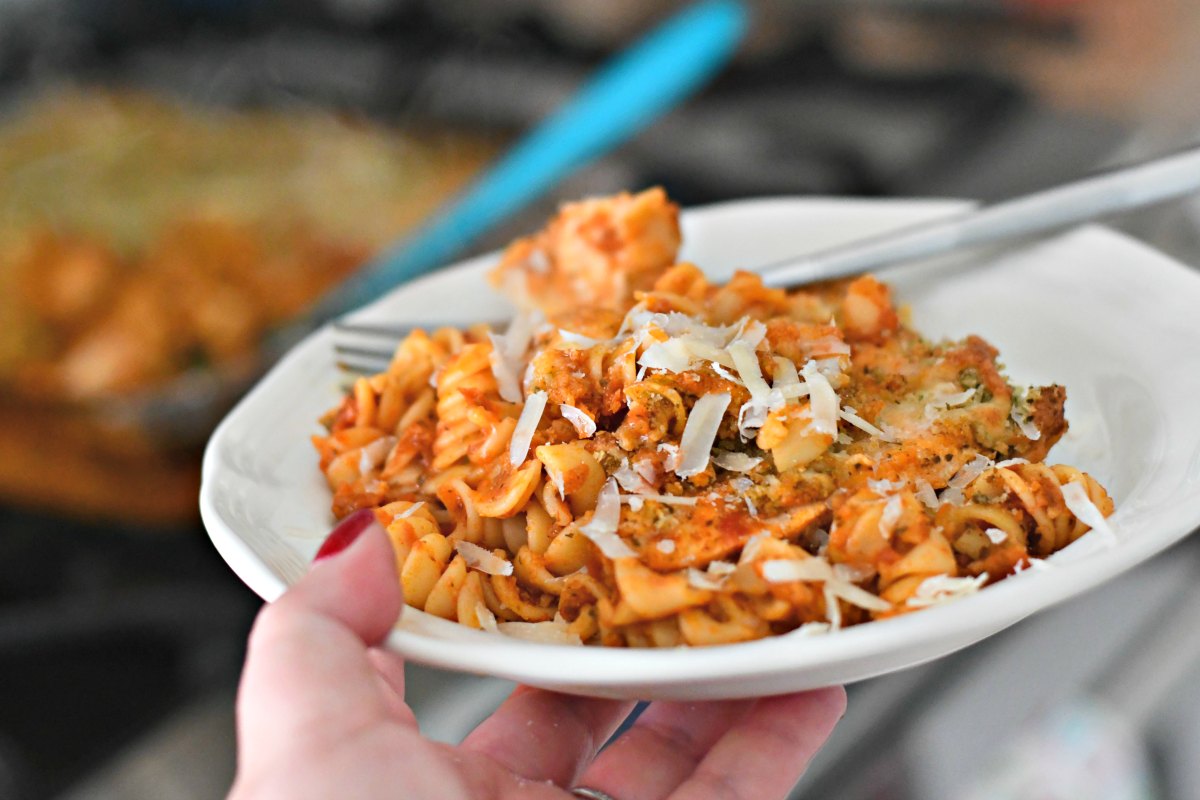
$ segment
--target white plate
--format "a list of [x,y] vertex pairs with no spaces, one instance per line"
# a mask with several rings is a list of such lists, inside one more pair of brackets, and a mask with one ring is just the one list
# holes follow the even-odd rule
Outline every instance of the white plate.
[[[489,635],[407,608],[388,644],[418,662],[579,694],[644,699],[709,699],[768,695],[868,678],[937,658],[996,632],[1032,613],[1096,586],[1183,538],[1200,522],[1200,276],[1155,251],[1104,228],[1088,227],[967,271],[950,271],[951,261],[905,268],[887,276],[912,310],[916,328],[932,338],[979,333],[999,348],[1011,380],[1022,383],[1060,382],[1068,388],[1067,416],[1073,427],[1049,459],[1076,465],[1094,474],[1115,496],[1116,547],[1102,548],[1098,537],[1086,536],[1051,559],[1052,569],[1022,573],[957,602],[819,637],[784,636],[728,646],[650,650],[538,645]],[[219,426],[204,458],[201,512],[213,543],[235,572],[264,599],[271,601],[302,574],[332,521],[329,496],[308,437],[318,431],[316,418],[340,399],[330,329],[313,334],[284,358]],[[684,213],[684,257],[721,279],[738,266],[752,266],[961,208],[946,202],[769,199],[717,205]],[[358,320],[464,323],[505,317],[508,311],[481,278],[495,257],[489,255],[404,287],[357,313]]]

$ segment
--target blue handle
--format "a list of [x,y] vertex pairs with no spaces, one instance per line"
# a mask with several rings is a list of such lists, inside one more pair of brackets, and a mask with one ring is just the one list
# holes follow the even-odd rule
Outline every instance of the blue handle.
[[627,139],[703,85],[731,57],[747,26],[747,12],[737,0],[704,0],[679,13],[608,63],[571,101],[551,115],[479,178],[470,189],[433,216],[437,219],[408,240],[386,252],[319,305],[319,316],[334,316],[369,301],[400,284],[445,265],[470,242],[562,180],[567,175]]

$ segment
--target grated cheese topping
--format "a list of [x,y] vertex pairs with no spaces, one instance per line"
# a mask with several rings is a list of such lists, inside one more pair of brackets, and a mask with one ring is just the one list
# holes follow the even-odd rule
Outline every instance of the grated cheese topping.
[[1020,390],[1013,393],[1013,400],[1010,410],[1010,419],[1015,423],[1026,438],[1032,441],[1037,441],[1041,436],[1041,432],[1033,421],[1027,405],[1026,390]]
[[549,644],[562,644],[578,646],[582,646],[582,642],[578,635],[570,631],[568,625],[560,617],[552,621],[536,622],[504,622],[497,625],[499,632],[517,639],[536,643]]
[[675,470],[675,474],[685,478],[701,473],[707,468],[713,444],[731,398],[730,393],[715,393],[702,396],[697,400],[688,416],[681,438],[679,448],[679,463]]
[[562,472],[557,466],[553,466],[549,464],[544,464],[543,467],[552,483],[555,487],[561,499],[565,499],[565,478]]
[[946,410],[965,404],[976,394],[976,388],[970,388],[960,391],[954,391],[956,387],[949,383],[943,383],[934,388],[932,399],[925,405],[924,415],[927,420],[932,421],[936,419]]
[[621,489],[639,495],[643,495],[653,491],[653,484],[649,482],[642,472],[634,468],[627,458],[623,458],[619,467],[613,475]]
[[513,564],[509,561],[499,557],[492,552],[476,544],[458,539],[455,543],[455,550],[462,556],[468,567],[487,574],[505,576],[513,574]]
[[685,339],[679,338],[672,338],[665,341],[657,342],[646,349],[637,362],[641,367],[648,369],[659,369],[674,373],[684,372],[690,369],[693,355]]
[[719,363],[715,361],[710,362],[710,366],[716,374],[725,380],[740,385],[744,386],[743,381]]
[[1077,519],[1087,525],[1098,534],[1106,546],[1116,546],[1117,538],[1107,520],[1091,500],[1086,489],[1078,480],[1062,485],[1061,490],[1064,502]]
[[691,587],[702,590],[717,591],[723,589],[728,580],[732,570],[727,572],[714,571],[710,566],[706,572],[693,567],[687,569],[687,581]]
[[809,427],[815,432],[832,436],[837,435],[837,422],[840,405],[838,397],[827,377],[821,373],[815,361],[809,361],[804,366],[801,373],[808,387],[812,420]]
[[978,453],[973,459],[962,466],[950,479],[946,488],[939,497],[939,504],[949,504],[960,506],[965,503],[965,496],[963,490],[974,480],[993,465],[991,460]]
[[915,482],[916,490],[916,497],[927,507],[931,509],[936,509],[940,506],[940,502],[931,484],[925,478],[920,478]]
[[397,438],[392,436],[384,436],[371,442],[360,449],[358,468],[360,475],[365,475],[378,466],[387,456],[397,442]]
[[906,604],[911,607],[926,607],[957,599],[974,593],[986,583],[989,577],[987,573],[983,573],[978,576],[972,577],[953,577],[946,575],[937,575],[926,579],[918,586],[915,594],[907,599]]
[[764,460],[760,457],[754,457],[742,452],[730,451],[722,451],[713,456],[713,460],[716,465],[727,470],[737,472],[747,472],[751,470]]
[[803,559],[776,559],[764,561],[761,566],[763,579],[770,583],[782,583],[802,581],[825,582],[825,592],[867,610],[886,611],[891,609],[891,604],[879,597],[840,577],[825,559],[818,557]]
[[595,433],[597,429],[595,422],[585,411],[569,404],[560,404],[559,408],[559,412],[562,417],[572,424],[580,438],[591,438]]
[[739,430],[743,437],[750,438],[753,431],[763,426],[770,411],[783,407],[787,401],[782,392],[774,390],[767,384],[762,375],[757,355],[751,346],[746,342],[738,341],[729,346],[728,351],[744,384],[751,394],[751,399],[739,409]]
[[485,631],[493,633],[499,633],[496,617],[493,613],[482,601],[477,601],[475,609],[476,616],[480,624],[480,628]]
[[558,331],[560,338],[567,343],[577,345],[583,348],[590,348],[602,343],[602,340],[595,339],[584,335],[559,328]]
[[890,541],[903,510],[902,500],[900,495],[893,494],[888,499],[881,514],[878,526],[881,534],[885,540]]
[[823,592],[826,608],[827,619],[831,631],[840,630],[842,623],[842,618],[840,605],[837,597],[834,593],[830,584],[826,583],[823,588]]
[[843,420],[865,432],[880,439],[888,442],[892,442],[896,441],[893,437],[886,433],[857,414],[855,409],[851,407],[843,407],[839,412],[839,417]]
[[509,450],[510,462],[513,466],[519,466],[524,463],[529,451],[533,437],[544,413],[548,397],[547,392],[539,391],[530,394],[525,403],[511,437]]
[[393,516],[393,522],[410,517],[421,508],[425,505],[425,501],[418,501],[403,511],[398,513]]
[[609,478],[599,494],[596,507],[589,522],[578,527],[579,532],[593,542],[608,559],[633,558],[638,555],[617,533],[620,520],[621,497],[617,484],[613,478]]
[[626,502],[635,510],[640,509],[642,504],[647,501],[679,506],[695,506],[700,498],[695,497],[650,493],[622,495],[622,502]]
[[904,488],[907,484],[905,480],[896,481],[869,479],[866,482],[869,489],[873,492],[881,497],[886,497],[894,494]]
[[664,453],[664,468],[671,472],[675,472],[679,464],[679,447],[672,443],[664,443],[657,444],[656,451]]
[[493,346],[490,356],[490,363],[497,382],[499,393],[504,400],[514,403],[522,402],[522,395],[519,376],[523,373],[523,361],[536,329],[545,321],[540,311],[535,310],[518,313],[514,318],[507,331],[502,335],[488,333]]

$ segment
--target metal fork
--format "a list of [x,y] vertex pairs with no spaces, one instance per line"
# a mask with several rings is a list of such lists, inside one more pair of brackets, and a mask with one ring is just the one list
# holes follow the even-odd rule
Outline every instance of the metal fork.
[[[769,264],[758,269],[767,285],[793,289],[811,282],[876,271],[952,251],[1029,238],[1074,224],[1141,208],[1192,193],[1200,188],[1200,147],[1192,147],[1172,154],[1156,157],[1045,190],[975,208],[943,218],[837,246],[802,257]],[[339,322],[334,325],[339,365],[358,372],[377,371],[386,367],[397,342],[416,326],[363,325]]]
[[397,344],[419,325],[365,325],[340,322],[333,323],[335,338],[334,345],[338,368],[353,373],[370,374],[386,370]]

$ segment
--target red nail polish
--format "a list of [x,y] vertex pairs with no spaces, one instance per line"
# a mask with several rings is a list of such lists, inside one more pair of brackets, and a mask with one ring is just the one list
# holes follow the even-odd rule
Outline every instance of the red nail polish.
[[315,562],[339,553],[349,547],[376,519],[374,511],[370,509],[360,509],[344,519],[335,527],[323,542],[313,560]]

